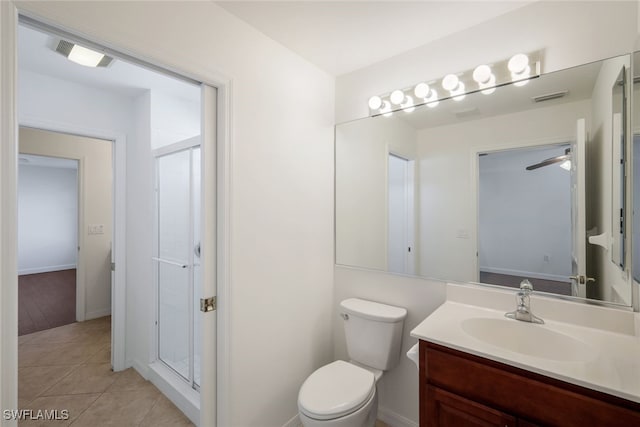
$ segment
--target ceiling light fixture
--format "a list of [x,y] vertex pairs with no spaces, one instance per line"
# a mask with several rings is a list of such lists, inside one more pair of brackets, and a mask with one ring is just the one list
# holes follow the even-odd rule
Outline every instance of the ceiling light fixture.
[[541,74],[541,52],[534,52],[526,54],[519,53],[506,60],[480,65],[469,71],[447,74],[439,81],[445,95],[440,96],[434,87],[439,80],[432,80],[427,82],[421,82],[410,88],[398,89],[386,94],[371,96],[368,103],[370,115],[374,116],[382,114],[389,117],[393,111],[402,110],[408,113],[414,111],[417,106],[426,105],[432,108],[437,106],[441,100],[450,98],[456,101],[460,101],[465,98],[466,94],[479,91],[485,95],[489,95],[495,92],[497,87],[510,84],[521,86]]
[[73,43],[65,40],[60,40],[54,50],[66,57],[71,61],[84,66],[91,67],[107,67],[112,63],[113,58],[105,54]]

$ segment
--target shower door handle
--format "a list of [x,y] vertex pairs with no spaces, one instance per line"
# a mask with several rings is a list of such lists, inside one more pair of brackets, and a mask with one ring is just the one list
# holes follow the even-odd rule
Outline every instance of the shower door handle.
[[194,253],[199,259],[201,255],[201,245],[199,241],[195,246],[194,249]]
[[177,266],[184,269],[188,267],[188,264],[185,264],[173,261],[160,258],[156,257],[152,257],[152,260],[159,262],[164,263],[171,265]]

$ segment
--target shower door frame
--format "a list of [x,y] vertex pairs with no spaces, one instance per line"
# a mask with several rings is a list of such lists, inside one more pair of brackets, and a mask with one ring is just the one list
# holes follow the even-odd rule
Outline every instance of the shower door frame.
[[[191,388],[199,393],[200,385],[195,382],[195,340],[203,337],[195,337],[195,315],[198,313],[194,304],[195,295],[199,294],[198,289],[202,288],[202,283],[194,283],[196,257],[193,250],[188,251],[185,267],[189,270],[187,286],[189,295],[188,317],[189,321],[188,340],[188,378],[186,378],[166,361],[162,360],[160,352],[160,302],[159,289],[160,285],[159,264],[163,262],[175,263],[176,260],[164,260],[160,258],[159,235],[160,230],[159,217],[159,183],[160,179],[159,170],[159,160],[163,157],[189,151],[189,233],[188,240],[191,245],[195,243],[195,230],[194,187],[194,177],[193,173],[194,167],[193,150],[200,149],[200,199],[199,208],[200,212],[198,216],[201,222],[205,215],[202,194],[202,178],[203,174],[202,143],[200,136],[197,136],[153,150],[154,202],[154,291],[154,329],[152,345],[152,362],[160,362]],[[202,243],[202,224],[199,225],[200,233],[198,240]]]

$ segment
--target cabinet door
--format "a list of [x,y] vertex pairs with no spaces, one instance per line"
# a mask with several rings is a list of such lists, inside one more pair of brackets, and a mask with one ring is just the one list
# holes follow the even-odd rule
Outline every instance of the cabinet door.
[[517,425],[515,417],[456,395],[433,386],[427,385],[427,426],[434,427],[516,427]]

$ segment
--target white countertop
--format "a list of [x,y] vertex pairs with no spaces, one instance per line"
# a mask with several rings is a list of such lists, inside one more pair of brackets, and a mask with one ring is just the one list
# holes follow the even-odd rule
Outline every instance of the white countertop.
[[[640,340],[637,336],[592,328],[546,319],[544,325],[530,324],[505,318],[503,311],[451,301],[447,301],[410,332],[411,336],[513,366],[640,403]],[[545,328],[557,333],[565,334],[587,345],[585,348],[591,350],[591,354],[584,356],[581,361],[564,361],[535,357],[502,348],[473,337],[463,329],[463,320],[476,318],[501,319],[509,321],[524,323],[526,327]],[[544,346],[545,342],[537,342],[536,345]]]

